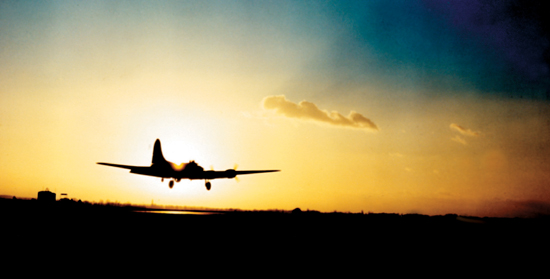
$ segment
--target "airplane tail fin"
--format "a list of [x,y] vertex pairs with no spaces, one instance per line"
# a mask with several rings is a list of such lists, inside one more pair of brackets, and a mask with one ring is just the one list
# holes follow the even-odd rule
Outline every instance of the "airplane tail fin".
[[162,153],[160,140],[158,138],[155,142],[154,147],[152,160],[152,164],[161,164],[166,162],[166,161]]

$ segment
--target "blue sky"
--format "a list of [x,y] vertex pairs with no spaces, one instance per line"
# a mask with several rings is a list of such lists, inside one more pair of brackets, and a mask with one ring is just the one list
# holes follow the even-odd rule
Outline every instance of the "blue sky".
[[[331,8],[331,19],[345,30],[335,37],[331,55],[326,62],[334,70],[358,75],[357,79],[374,78],[383,78],[394,84],[397,89],[415,87],[448,92],[452,94],[458,91],[475,91],[483,95],[495,95],[495,97],[544,97],[548,83],[548,61],[544,61],[544,53],[549,47],[548,37],[545,33],[544,27],[547,23],[533,19],[529,21],[504,12],[502,6],[484,6],[477,1],[463,1],[459,4],[442,1],[338,1],[326,4]],[[515,1],[502,1],[499,5],[512,7]],[[540,15],[540,11],[532,11],[533,16]]]

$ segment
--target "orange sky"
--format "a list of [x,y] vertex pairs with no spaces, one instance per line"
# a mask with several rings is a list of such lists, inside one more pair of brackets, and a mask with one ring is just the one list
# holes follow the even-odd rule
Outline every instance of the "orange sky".
[[[53,2],[43,7],[9,1],[0,6],[0,45],[0,194],[29,197],[46,188],[81,200],[249,209],[307,209],[325,211],[442,214],[452,213],[482,216],[517,216],[541,209],[550,202],[549,111],[546,99],[509,97],[511,92],[487,91],[456,72],[434,74],[404,58],[379,51],[379,44],[354,41],[356,49],[344,49],[341,40],[358,40],[358,30],[323,5],[288,4],[305,13],[295,14],[289,6],[274,8],[265,3],[254,8],[214,1],[201,4],[163,2],[154,5],[146,1],[131,5],[98,1],[91,3]],[[280,173],[241,176],[238,183],[234,180],[213,180],[212,190],[206,191],[203,181],[182,181],[171,189],[159,179],[131,174],[126,170],[99,166],[96,162],[149,166],[153,145],[156,138],[161,140],[165,158],[176,163],[194,160],[206,169],[225,170],[238,164],[239,169],[282,169]],[[338,51],[359,54],[349,61],[337,55]],[[366,59],[366,69],[350,62],[358,59]],[[383,64],[402,59],[400,66]]]

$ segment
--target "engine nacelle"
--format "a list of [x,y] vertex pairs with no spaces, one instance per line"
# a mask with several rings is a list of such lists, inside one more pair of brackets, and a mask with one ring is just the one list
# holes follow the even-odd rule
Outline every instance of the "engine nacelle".
[[211,182],[206,182],[205,185],[206,189],[209,191],[211,188]]
[[236,175],[236,171],[233,169],[229,169],[225,171],[225,174],[227,178],[234,178]]

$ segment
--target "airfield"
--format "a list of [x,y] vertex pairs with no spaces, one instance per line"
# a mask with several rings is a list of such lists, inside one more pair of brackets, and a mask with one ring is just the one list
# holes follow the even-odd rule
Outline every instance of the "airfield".
[[550,219],[547,215],[536,218],[495,218],[451,215],[431,216],[416,214],[372,213],[353,213],[306,211],[297,208],[290,211],[277,210],[267,211],[223,210],[209,209],[183,210],[141,206],[100,204],[69,200],[60,200],[53,202],[43,202],[33,199],[2,199],[0,201],[0,215],[5,232],[18,236],[32,232],[41,232],[52,236],[58,234],[65,235],[70,238],[75,235],[67,232],[75,232],[79,235],[102,235],[108,238],[109,234],[140,236],[165,234],[179,238],[196,237],[209,237],[215,239],[230,237],[241,240],[260,238],[264,239],[294,241],[300,240],[306,243],[314,239],[323,239],[323,243],[338,242],[353,242],[359,245],[366,239],[387,242],[401,242],[405,240],[427,244],[446,243],[491,243],[499,239],[530,241],[548,235]]
[[293,210],[289,211],[193,210],[180,210],[108,205],[61,201],[50,204],[41,204],[35,200],[20,200],[0,199],[0,216],[5,255],[16,262],[23,258],[29,264],[39,263],[43,266],[59,267],[68,266],[85,270],[115,267],[122,273],[140,274],[143,268],[168,267],[172,269],[183,267],[193,267],[208,273],[206,266],[231,267],[233,271],[266,272],[284,274],[300,272],[322,274],[329,270],[335,271],[341,276],[357,274],[367,269],[405,275],[411,272],[439,272],[432,266],[447,266],[446,272],[487,272],[494,275],[496,266],[508,262],[517,267],[545,262],[540,252],[548,248],[548,218],[520,219],[466,217],[457,215],[431,216],[412,214],[367,213],[363,214]]

